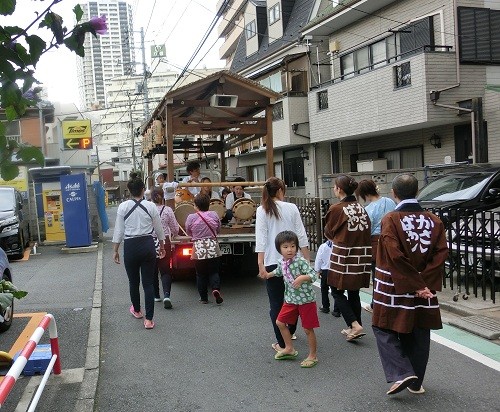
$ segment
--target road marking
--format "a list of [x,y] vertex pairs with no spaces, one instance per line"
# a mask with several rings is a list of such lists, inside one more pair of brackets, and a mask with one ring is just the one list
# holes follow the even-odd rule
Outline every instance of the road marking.
[[[431,332],[431,340],[457,352],[497,371],[500,371],[500,346],[483,338],[477,336],[469,332],[446,324],[444,324],[443,329]],[[361,303],[368,304],[371,302],[371,294],[361,291],[360,292]],[[320,281],[315,281],[314,286],[320,288]]]
[[[481,363],[495,370],[500,372],[500,362],[497,361],[470,348],[455,342],[449,339],[439,335],[435,332],[431,332],[431,339],[436,342],[453,350],[476,361]],[[448,326],[449,329],[454,327]],[[499,346],[492,343],[492,345]]]
[[[17,405],[15,412],[23,412],[27,411],[34,395],[44,375],[39,375],[37,376],[31,376],[20,400]],[[64,373],[60,375],[51,375],[51,378],[47,382],[47,386],[59,384],[68,384],[81,383],[83,380],[84,372],[84,368],[78,368],[63,370]]]

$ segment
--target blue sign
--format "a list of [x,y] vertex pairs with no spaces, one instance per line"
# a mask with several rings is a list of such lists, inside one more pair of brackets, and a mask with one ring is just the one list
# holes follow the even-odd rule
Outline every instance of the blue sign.
[[85,174],[76,174],[74,175],[66,175],[60,177],[63,206],[64,224],[66,239],[66,247],[82,247],[91,245],[92,237],[90,223],[90,218],[87,194],[87,188]]

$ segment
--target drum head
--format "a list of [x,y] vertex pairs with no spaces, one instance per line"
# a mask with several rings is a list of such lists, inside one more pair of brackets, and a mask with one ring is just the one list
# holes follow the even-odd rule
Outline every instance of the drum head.
[[194,205],[193,202],[181,202],[176,205],[174,212],[175,217],[180,226],[184,229],[185,229],[185,223],[187,218],[189,214],[191,214],[195,213]]
[[220,220],[224,217],[226,210],[224,202],[220,199],[211,199],[210,201],[209,210],[215,211],[219,217]]
[[245,198],[240,198],[235,201],[232,208],[233,214],[236,219],[243,221],[249,220],[253,218],[255,214],[256,210],[256,206],[255,202],[251,199]]
[[193,201],[194,197],[192,193],[186,188],[177,188],[175,192],[175,203],[177,204],[182,202]]

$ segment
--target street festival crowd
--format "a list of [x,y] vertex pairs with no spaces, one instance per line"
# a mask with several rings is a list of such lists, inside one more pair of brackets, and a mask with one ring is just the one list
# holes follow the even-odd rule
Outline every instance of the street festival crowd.
[[[372,327],[387,382],[392,384],[386,394],[393,395],[406,389],[413,394],[425,394],[423,383],[429,356],[431,330],[443,328],[436,293],[441,290],[445,262],[448,252],[443,224],[437,216],[422,209],[417,200],[418,182],[412,174],[402,174],[393,179],[391,193],[394,200],[380,196],[376,184],[371,180],[356,181],[350,175],[339,175],[334,179],[333,194],[339,201],[331,206],[326,214],[324,232],[325,241],[319,248],[312,266],[306,233],[297,205],[284,201],[286,186],[282,179],[271,177],[263,185],[261,203],[255,214],[256,253],[258,257],[259,277],[265,281],[270,307],[269,313],[276,340],[272,345],[275,360],[294,360],[299,356],[294,347],[295,333],[299,317],[307,339],[309,354],[300,364],[303,369],[318,365],[317,344],[314,329],[319,327],[318,312],[330,313],[329,292],[334,300],[333,315],[344,319],[346,327],[340,331],[348,342],[356,342],[366,334],[361,317],[362,309],[372,313]],[[209,304],[209,288],[216,304],[221,305],[224,300],[221,292],[219,270],[221,253],[217,240],[222,223],[235,222],[231,206],[239,199],[251,199],[237,179],[232,188],[224,188],[220,194],[209,186],[178,188],[176,182],[167,182],[164,173],[156,176],[156,186],[146,194],[144,181],[133,172],[127,185],[131,198],[118,206],[113,240],[114,248],[113,260],[120,265],[119,246],[123,240],[123,261],[128,278],[131,303],[129,310],[133,317],[144,320],[145,329],[154,329],[154,301],[163,302],[165,309],[172,309],[170,263],[171,239],[181,231],[191,238],[197,286],[201,304]],[[188,215],[182,229],[173,212],[177,195],[193,202],[194,212]],[[188,175],[183,179],[184,183],[210,182],[209,178],[200,176],[200,162],[192,161],[187,164]],[[362,308],[359,292],[370,285],[370,279],[373,283],[372,303]],[[209,209],[211,199],[220,199],[226,207],[222,214]],[[313,282],[321,278],[321,308],[317,308]],[[139,287],[141,283],[144,293],[144,313],[141,308]],[[358,201],[358,197],[368,204],[364,207]],[[159,278],[164,294],[160,297]]]

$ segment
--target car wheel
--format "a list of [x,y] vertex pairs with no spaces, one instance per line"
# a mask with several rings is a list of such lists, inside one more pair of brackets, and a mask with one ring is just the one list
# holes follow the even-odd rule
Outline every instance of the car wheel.
[[[0,332],[4,332],[9,329],[12,323],[13,316],[14,312],[14,303],[13,300],[11,306],[7,307],[5,311],[4,311],[0,309],[0,313],[4,319],[4,320],[0,325]],[[6,276],[1,277],[6,280],[10,279]]]
[[20,248],[19,254],[13,255],[14,259],[22,259],[24,258],[25,248],[26,246],[23,234],[21,232],[19,240]]

